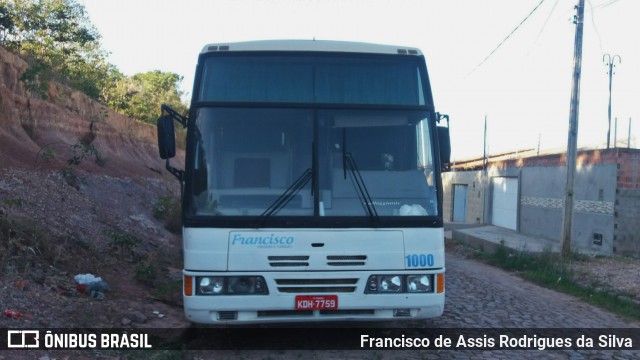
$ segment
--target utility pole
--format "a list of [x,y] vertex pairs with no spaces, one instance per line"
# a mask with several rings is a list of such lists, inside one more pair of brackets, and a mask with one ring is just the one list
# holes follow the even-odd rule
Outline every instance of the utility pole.
[[483,171],[487,172],[486,171],[487,163],[487,115],[485,115],[484,122],[484,129],[483,148]]
[[564,256],[571,254],[572,230],[572,223],[574,199],[574,182],[576,166],[577,136],[578,128],[579,100],[581,71],[582,51],[584,8],[584,0],[579,0],[577,7],[576,5],[577,14],[574,18],[574,22],[576,26],[574,45],[574,64],[570,110],[568,141],[566,157],[567,174],[564,207],[563,224],[561,238],[561,254]]
[[484,124],[484,129],[483,152],[483,169],[482,173],[483,191],[483,198],[482,217],[482,221],[484,225],[486,222],[486,215],[487,197],[489,186],[488,174],[487,169],[488,162],[487,155],[488,151],[487,150],[487,116],[485,113]]
[[628,135],[627,148],[630,148],[631,130],[631,127],[632,119],[633,118],[629,117],[628,128]]
[[616,148],[617,148],[617,134],[618,124],[617,117],[615,117],[614,128],[614,138],[613,147]]
[[613,69],[615,66],[615,59],[617,58],[619,63],[621,63],[621,57],[618,55],[614,55],[613,57],[609,54],[603,54],[603,60],[608,67],[609,83],[609,91],[608,114],[608,121],[607,144],[607,150],[610,146],[610,141],[611,119],[611,101],[612,87]]

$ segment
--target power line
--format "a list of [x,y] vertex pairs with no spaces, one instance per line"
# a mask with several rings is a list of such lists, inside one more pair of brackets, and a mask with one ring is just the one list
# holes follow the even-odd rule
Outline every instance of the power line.
[[465,78],[469,76],[473,73],[485,63],[503,44],[522,26],[530,17],[542,4],[546,0],[541,0],[525,18],[506,36],[488,55],[470,72],[465,76]]
[[543,32],[547,25],[557,6],[559,2],[559,0],[556,0],[544,23],[539,32],[536,38],[536,43],[537,41]]
[[[532,44],[537,45],[540,38],[553,14],[554,14],[556,8],[560,0],[556,0],[551,9],[538,33],[534,42]],[[531,51],[531,48],[529,52],[527,52],[527,56],[529,56]]]
[[[591,10],[590,16],[591,16],[592,25],[594,29],[598,39],[598,42],[601,54],[603,51],[602,44],[602,40],[599,32],[595,22],[595,18],[593,8],[591,1],[592,0],[588,0],[588,3]],[[614,0],[614,2],[617,1],[619,0]]]
[[620,0],[609,0],[609,1],[603,4],[601,4],[595,7],[596,8],[591,8],[590,10],[592,13],[595,9],[599,9],[607,7],[614,4],[615,3],[619,1]]

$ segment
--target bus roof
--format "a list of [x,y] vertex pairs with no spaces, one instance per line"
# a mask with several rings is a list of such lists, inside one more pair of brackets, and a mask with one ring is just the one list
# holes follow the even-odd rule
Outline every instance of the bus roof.
[[215,43],[204,46],[201,53],[205,53],[219,51],[302,51],[335,52],[368,53],[387,54],[422,55],[421,51],[416,48],[401,46],[385,45],[357,42],[338,41],[316,40],[264,40],[260,41],[253,41],[230,43]]

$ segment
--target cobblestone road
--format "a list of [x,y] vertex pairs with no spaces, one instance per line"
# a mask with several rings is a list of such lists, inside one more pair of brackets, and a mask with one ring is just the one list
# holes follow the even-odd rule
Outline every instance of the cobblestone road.
[[[640,332],[640,323],[626,321],[615,315],[585,303],[573,297],[540,287],[504,271],[473,260],[463,258],[456,254],[447,253],[447,295],[444,315],[440,318],[427,321],[425,326],[433,327],[483,328],[633,328]],[[559,359],[640,359],[640,353],[636,351],[502,351],[464,351],[460,352],[407,354],[406,358],[449,358],[460,359],[486,358]]]
[[[447,295],[444,315],[440,318],[423,321],[366,324],[362,327],[431,328],[630,328],[640,332],[640,323],[626,321],[608,312],[584,303],[572,297],[546,289],[525,281],[509,273],[453,253],[447,253]],[[455,351],[451,350],[438,351],[434,350],[334,351],[197,351],[181,354],[184,359],[278,359],[294,360],[303,359],[512,359],[640,359],[640,351],[562,350],[501,350],[488,351],[472,350]],[[42,358],[46,359],[62,358],[60,353],[54,353]],[[4,356],[0,353],[0,360],[12,358]],[[342,326],[334,323],[329,326]]]
[[[549,290],[523,280],[516,276],[504,271],[452,253],[447,253],[446,313],[440,318],[419,322],[388,324],[373,324],[375,326],[446,328],[633,328],[640,332],[640,323],[625,321],[613,314],[582,302],[573,297]],[[269,352],[265,351],[200,353],[196,358],[206,359],[215,358],[276,359],[442,359],[640,359],[640,351],[572,351],[504,350],[482,351],[476,350],[454,351],[450,350],[438,351],[384,351],[303,351]]]
[[446,298],[445,312],[442,317],[429,321],[432,327],[502,327],[535,328],[546,327],[550,328],[629,327],[640,328],[640,324],[625,321],[615,315],[585,303],[571,296],[543,288],[502,270],[473,260],[463,258],[458,254],[447,253]]

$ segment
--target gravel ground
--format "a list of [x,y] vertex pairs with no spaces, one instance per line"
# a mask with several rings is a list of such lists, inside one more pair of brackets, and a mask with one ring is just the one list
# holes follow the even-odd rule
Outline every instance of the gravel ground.
[[[0,315],[0,328],[57,327],[162,327],[189,326],[182,313],[180,292],[174,288],[181,266],[181,245],[179,236],[164,229],[164,224],[153,217],[153,209],[159,198],[176,194],[177,181],[166,181],[159,178],[122,178],[78,172],[76,186],[70,186],[60,171],[40,171],[17,169],[0,169],[0,311],[10,310],[19,313],[18,317]],[[103,292],[104,300],[99,300],[77,290],[74,276],[87,273],[101,277],[109,289]]]
[[576,279],[580,284],[593,286],[598,289],[609,291],[619,294],[640,303],[640,259],[620,256],[614,256],[612,257],[602,257],[590,258],[585,261],[573,262],[572,267]]

